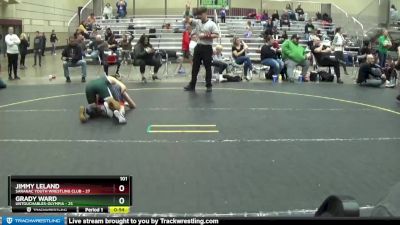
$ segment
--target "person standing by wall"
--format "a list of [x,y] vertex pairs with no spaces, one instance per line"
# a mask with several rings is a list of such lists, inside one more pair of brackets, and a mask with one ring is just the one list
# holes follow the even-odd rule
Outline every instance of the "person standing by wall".
[[45,52],[47,39],[44,32],[43,32],[41,37],[42,39],[42,47],[41,52],[42,56],[45,56],[44,53]]
[[391,41],[388,34],[388,30],[387,29],[383,29],[382,34],[378,39],[378,50],[379,64],[381,68],[385,67],[385,65],[387,57],[388,50],[392,45]]
[[[14,79],[19,80],[17,68],[18,68],[18,62],[19,48],[20,40],[18,36],[14,34],[14,30],[13,26],[8,28],[8,33],[5,38],[5,40],[7,48],[8,66],[8,70],[9,80],[13,80]],[[14,71],[14,78],[12,78],[12,71]]]
[[55,32],[55,30],[52,30],[52,32],[50,36],[50,40],[52,48],[52,52],[51,53],[52,55],[56,55],[56,42],[58,42],[58,38]]
[[337,27],[335,31],[335,36],[332,42],[332,43],[334,50],[334,54],[336,58],[340,63],[343,67],[345,75],[349,75],[347,71],[346,64],[344,57],[344,50],[345,40],[342,33],[341,28],[342,27]]
[[201,19],[186,18],[186,23],[190,24],[194,28],[192,33],[197,35],[199,39],[197,45],[194,50],[193,64],[192,69],[192,77],[190,83],[183,89],[186,91],[195,91],[195,85],[196,87],[198,73],[199,73],[202,62],[206,70],[206,84],[207,92],[212,92],[212,82],[211,84],[212,76],[212,69],[213,43],[213,39],[219,38],[219,31],[217,25],[211,20],[209,20],[207,12],[207,8],[200,8],[197,10],[197,14]]
[[226,21],[226,12],[225,8],[222,8],[220,11],[220,19],[221,23],[225,23]]
[[34,40],[34,65],[32,66],[36,66],[37,64],[37,58],[39,58],[39,66],[41,67],[42,52],[43,46],[43,39],[39,31],[37,31]]
[[19,46],[20,48],[20,53],[21,57],[20,62],[20,69],[22,70],[26,69],[25,62],[25,57],[26,57],[29,45],[30,45],[26,35],[25,33],[22,33],[20,37],[20,40],[21,42]]

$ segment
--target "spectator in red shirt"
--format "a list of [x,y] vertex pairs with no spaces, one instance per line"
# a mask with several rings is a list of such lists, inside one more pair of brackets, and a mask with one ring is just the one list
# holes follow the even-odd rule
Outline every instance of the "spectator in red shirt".
[[[184,59],[189,60],[190,58],[190,49],[189,47],[191,39],[192,27],[188,24],[186,24],[186,28],[182,36],[182,51]],[[185,74],[185,71],[183,67],[183,60],[180,64],[178,71],[178,74]]]
[[192,27],[190,25],[186,25],[186,28],[184,32],[183,31],[182,42],[182,51],[185,59],[189,59],[190,53],[189,48],[191,32],[192,32]]

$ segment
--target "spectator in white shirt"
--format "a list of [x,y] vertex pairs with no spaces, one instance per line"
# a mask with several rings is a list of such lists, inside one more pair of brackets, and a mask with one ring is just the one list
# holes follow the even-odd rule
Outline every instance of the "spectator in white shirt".
[[[20,40],[18,36],[14,34],[14,30],[13,26],[8,28],[8,33],[5,38],[6,45],[7,47],[8,67],[9,80],[13,80],[14,79],[19,80],[20,79],[17,74],[18,61]],[[14,78],[12,76],[12,71],[14,71]]]
[[344,58],[344,50],[345,40],[341,31],[341,27],[337,27],[335,31],[335,36],[332,42],[333,47],[334,49],[334,53],[336,58],[340,63],[343,67],[345,74],[345,75],[349,75],[347,71],[346,64]]
[[110,3],[107,3],[104,9],[103,10],[103,15],[105,18],[106,19],[112,19],[113,15],[112,9],[113,11],[113,9]]

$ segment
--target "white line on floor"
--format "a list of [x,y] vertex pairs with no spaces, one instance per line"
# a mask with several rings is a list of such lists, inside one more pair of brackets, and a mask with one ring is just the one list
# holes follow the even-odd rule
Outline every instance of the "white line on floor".
[[[140,108],[135,111],[334,111],[332,112],[338,111],[342,112],[347,111],[379,111],[375,109],[365,108],[356,109],[336,108],[264,108],[262,107],[258,108],[252,107],[254,108],[168,108],[156,107],[154,108]],[[35,112],[66,112],[77,111],[72,109],[12,109],[8,110],[0,110],[0,113],[14,113]]]
[[93,144],[100,143],[107,144],[126,143],[149,144],[174,144],[197,143],[220,143],[224,144],[235,143],[292,143],[299,142],[305,143],[310,142],[310,143],[333,142],[379,142],[396,141],[400,141],[400,137],[384,137],[370,138],[366,137],[364,138],[326,138],[304,139],[299,138],[291,139],[224,139],[186,140],[174,140],[160,139],[138,140],[132,140],[106,139],[102,140],[90,139],[0,139],[0,143],[82,143]]

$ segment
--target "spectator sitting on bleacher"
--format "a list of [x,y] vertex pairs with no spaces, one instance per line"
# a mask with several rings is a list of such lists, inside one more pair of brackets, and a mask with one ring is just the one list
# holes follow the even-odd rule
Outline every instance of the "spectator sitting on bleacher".
[[107,28],[105,32],[105,41],[109,41],[108,40],[113,34],[111,28]]
[[[242,65],[243,63],[244,67],[244,78],[248,81],[250,81],[252,77],[253,65],[250,58],[246,56],[246,52],[248,49],[248,45],[238,37],[233,38],[232,55],[236,63],[237,64]],[[247,74],[251,73],[250,74],[250,75]]]
[[318,11],[315,16],[316,16],[316,20],[318,21],[322,20],[322,14]]
[[218,71],[217,81],[221,82],[226,80],[223,77],[223,72],[227,69],[228,65],[228,64],[225,60],[222,53],[223,49],[223,47],[222,45],[218,45],[215,47],[215,51],[213,53],[213,57],[212,66],[214,66]]
[[325,12],[322,16],[322,20],[326,22],[324,23],[328,23],[328,24],[332,23],[332,18],[326,13]]
[[96,36],[99,34],[97,28],[93,28],[95,29],[90,33],[89,39],[92,41],[95,40]]
[[312,22],[312,19],[309,19],[305,26],[305,34],[307,34],[306,36],[306,40],[308,40],[309,34],[313,32],[315,29],[315,27]]
[[105,6],[104,10],[103,8],[103,15],[105,19],[112,19],[113,17],[113,9],[110,3],[108,3]]
[[360,66],[358,75],[357,82],[360,86],[376,87],[380,87],[385,83],[386,79],[385,75],[383,75],[379,66],[375,64],[375,60],[374,56],[370,54],[371,55],[367,55],[366,63],[364,63]]
[[247,21],[246,28],[246,32],[245,30],[244,37],[247,38],[251,38],[253,34],[252,22],[251,21]]
[[334,71],[336,75],[338,84],[343,84],[343,82],[340,78],[340,64],[337,58],[332,54],[333,52],[330,47],[325,46],[321,44],[320,38],[316,38],[315,37],[313,47],[312,45],[311,50],[315,58],[319,65],[320,66],[328,66],[334,67]]
[[286,7],[285,8],[284,12],[287,12],[288,14],[289,19],[292,20],[296,20],[296,16],[295,13],[292,8],[291,3],[287,3]]
[[287,25],[289,28],[290,31],[290,26],[291,26],[288,12],[284,12],[281,17],[280,24],[281,29],[283,25]]
[[298,4],[298,6],[295,11],[296,13],[297,18],[295,18],[299,21],[303,21],[305,20],[304,13],[305,15],[303,8],[302,10],[301,4]]
[[121,62],[119,58],[119,52],[117,51],[119,46],[117,41],[116,40],[114,35],[111,35],[107,42],[105,46],[102,46],[99,50],[100,59],[104,69],[105,74],[108,75],[109,69],[108,71],[109,65],[116,65],[117,67],[115,75],[119,75],[119,71],[121,64]]
[[261,19],[261,21],[267,21],[269,18],[268,14],[264,9]]
[[91,13],[90,16],[89,15],[86,21],[87,30],[92,31],[93,29],[94,24],[96,23],[96,19],[94,13]]
[[268,19],[266,24],[264,26],[264,31],[265,29],[264,36],[270,35],[274,35],[276,32],[276,28],[274,26],[272,19]]
[[119,46],[117,41],[116,40],[115,35],[111,35],[107,42],[108,44],[108,49],[112,51],[113,53],[117,53],[117,50]]
[[80,25],[77,30],[77,32],[81,34],[87,39],[91,38],[90,37],[90,35],[86,28],[86,24],[85,21],[82,21],[80,24]]
[[86,82],[87,68],[86,61],[83,60],[82,50],[81,49],[76,40],[74,37],[70,37],[69,42],[69,43],[64,50],[63,49],[62,55],[64,74],[67,83],[71,82],[69,70],[69,67],[81,67],[82,69],[82,80],[81,78],[82,83]]
[[288,38],[287,31],[285,30],[283,30],[283,32],[281,36],[280,36],[278,40],[280,44],[284,43]]
[[[270,67],[270,71],[274,72],[269,74],[278,76],[282,71],[284,67],[284,62],[280,59],[278,59],[278,54],[279,49],[275,48],[274,48],[273,44],[274,40],[273,40],[272,36],[266,36],[265,39],[265,44],[262,46],[261,51],[261,64],[265,65]],[[266,75],[266,79],[268,79],[267,74]]]
[[274,26],[278,26],[276,25],[277,23],[280,19],[278,10],[274,10],[276,11],[271,15],[271,21],[273,22]]
[[297,34],[293,34],[290,40],[286,40],[281,46],[282,50],[282,56],[284,61],[287,68],[287,72],[289,80],[289,81],[294,82],[295,78],[294,75],[294,71],[296,67],[297,66],[301,66],[302,70],[301,74],[304,78],[308,72],[309,64],[310,66],[309,61],[305,51],[305,48],[299,45],[299,37]]
[[142,79],[142,82],[146,83],[147,81],[145,77],[145,73],[146,65],[149,65],[154,67],[154,74],[152,77],[153,80],[157,80],[159,79],[157,75],[158,71],[161,66],[161,61],[157,58],[155,54],[155,50],[151,44],[150,45],[150,40],[148,36],[144,34],[140,37],[140,38],[136,45],[134,49],[134,65],[139,66],[140,66],[140,71]]
[[85,39],[82,34],[78,34],[75,39],[77,44],[78,44],[81,49],[82,53],[82,55],[84,55],[86,51],[86,48]]
[[118,18],[124,18],[127,14],[127,2],[124,0],[118,0],[116,3]]
[[93,41],[88,45],[88,49],[89,57],[93,59],[97,59],[100,54],[100,51],[105,49],[108,44],[104,41],[102,39],[101,35],[97,35],[95,40]]
[[120,45],[122,49],[121,55],[122,59],[122,63],[127,64],[130,57],[130,54],[132,50],[132,46],[131,41],[126,34],[124,34],[120,43]]

